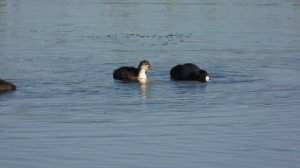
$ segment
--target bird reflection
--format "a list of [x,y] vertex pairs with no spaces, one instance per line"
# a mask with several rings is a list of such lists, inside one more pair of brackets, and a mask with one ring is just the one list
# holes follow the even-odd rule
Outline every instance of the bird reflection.
[[147,82],[140,83],[142,82],[140,82],[139,86],[140,84],[140,91],[141,97],[143,102],[147,101],[147,95],[149,87],[150,84]]

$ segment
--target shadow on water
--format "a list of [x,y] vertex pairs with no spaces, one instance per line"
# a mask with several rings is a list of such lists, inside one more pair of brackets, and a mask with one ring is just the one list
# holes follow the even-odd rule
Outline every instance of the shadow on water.
[[14,90],[12,91],[0,91],[0,96],[5,95],[9,95],[14,93],[16,91]]
[[195,81],[174,81],[170,79],[170,82],[172,89],[175,89],[183,93],[194,93],[196,94],[206,90],[207,89],[207,85],[210,83],[206,82],[206,83]]

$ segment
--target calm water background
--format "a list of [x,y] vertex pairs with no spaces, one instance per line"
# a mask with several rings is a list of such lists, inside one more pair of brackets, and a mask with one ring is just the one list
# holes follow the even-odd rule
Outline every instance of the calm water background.
[[[300,163],[300,36],[300,0],[250,0],[183,1],[171,0],[158,1],[114,0],[74,0],[70,1],[54,0],[0,0],[0,78],[13,82],[18,86],[18,91],[0,95],[0,165],[4,168],[35,168],[124,167],[128,168],[151,167],[250,167],[291,168],[298,167]],[[148,59],[153,65],[155,70],[149,73],[149,83],[145,85],[117,82],[112,79],[112,71],[119,66],[129,65],[136,66],[141,59]],[[207,70],[211,76],[211,81],[206,84],[194,82],[174,82],[169,79],[169,69],[177,63],[192,62]]]

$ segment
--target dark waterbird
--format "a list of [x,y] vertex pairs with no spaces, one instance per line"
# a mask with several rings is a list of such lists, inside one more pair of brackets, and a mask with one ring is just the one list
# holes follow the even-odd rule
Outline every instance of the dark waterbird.
[[180,64],[179,64],[173,67],[170,71],[170,75],[173,80],[184,81],[196,81],[205,82],[209,81],[209,77],[208,73],[204,70],[199,68],[197,65],[190,63],[186,63],[182,65]]
[[0,79],[0,92],[4,92],[16,90],[16,86],[15,85],[11,83]]
[[123,67],[117,68],[119,69],[114,70],[113,74],[113,78],[118,80],[129,81],[134,81],[145,82],[147,81],[147,77],[146,73],[147,71],[152,69],[152,67],[148,60],[144,60],[139,63],[138,68],[125,66]]

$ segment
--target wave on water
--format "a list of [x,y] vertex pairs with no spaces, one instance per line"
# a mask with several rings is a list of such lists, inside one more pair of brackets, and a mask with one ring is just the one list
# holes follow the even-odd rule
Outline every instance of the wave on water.
[[184,34],[177,33],[163,34],[150,34],[130,33],[113,33],[111,34],[107,34],[98,36],[88,37],[89,38],[93,38],[101,40],[105,40],[106,42],[117,43],[128,45],[134,43],[135,45],[148,46],[162,46],[177,45],[184,42],[188,39],[192,38],[192,33]]
[[227,71],[223,71],[225,72],[219,72],[213,73],[209,76],[211,76],[211,81],[209,82],[227,84],[241,83],[256,82],[261,80],[263,79],[259,77],[252,74],[248,72],[240,73],[242,72]]

